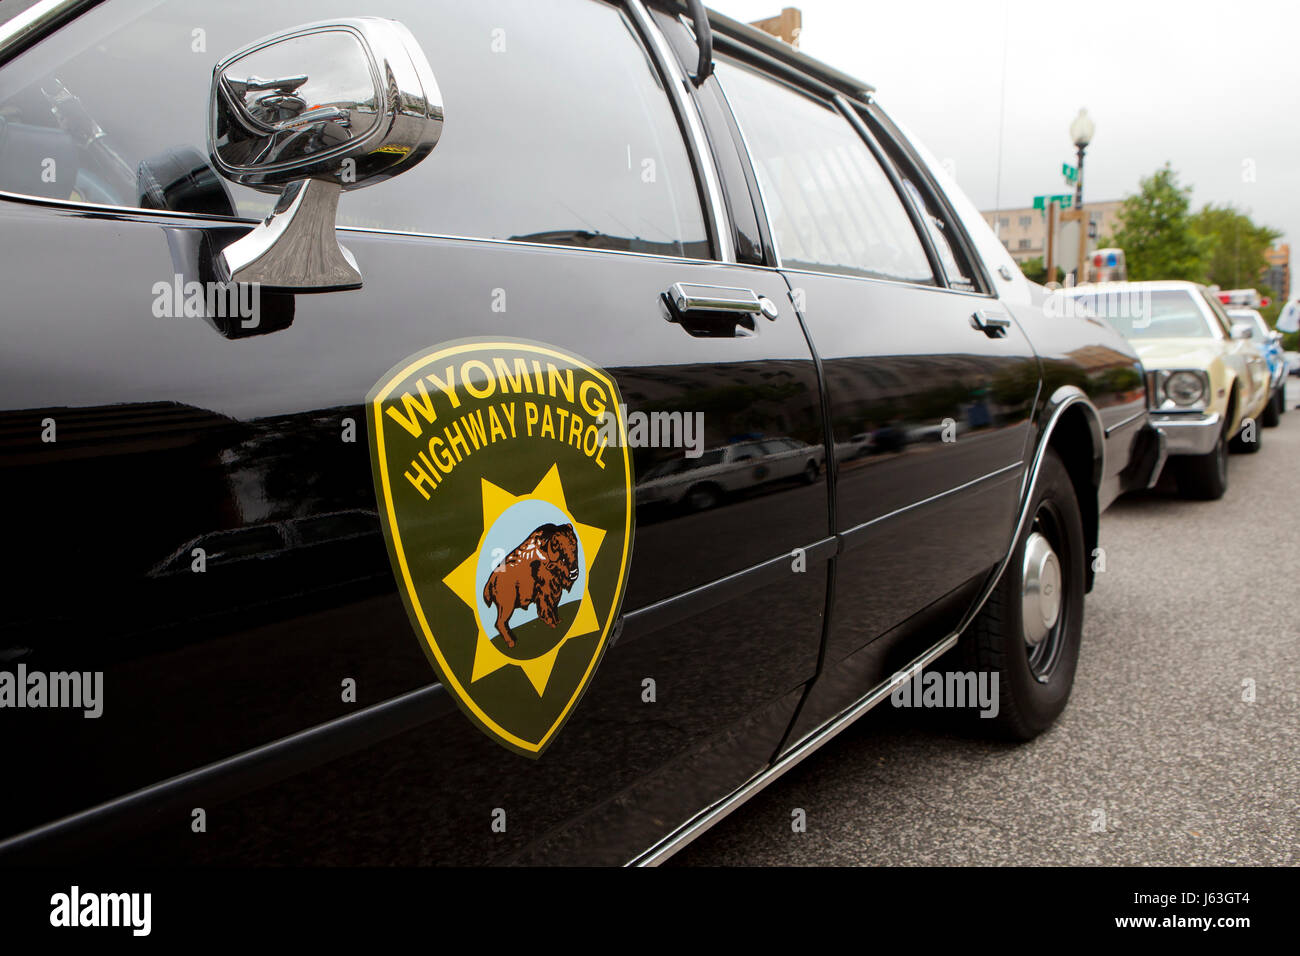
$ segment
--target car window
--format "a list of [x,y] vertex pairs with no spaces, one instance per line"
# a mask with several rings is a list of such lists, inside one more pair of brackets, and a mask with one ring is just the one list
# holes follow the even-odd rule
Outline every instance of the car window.
[[1216,297],[1201,289],[1201,296],[1209,307],[1211,313],[1215,321],[1221,329],[1225,338],[1230,338],[1232,322],[1227,315],[1221,303]]
[[1242,323],[1250,328],[1252,339],[1258,342],[1267,342],[1270,332],[1269,328],[1261,315],[1253,310],[1225,310],[1231,325]]
[[1083,291],[1057,294],[1074,301],[1076,310],[1102,318],[1124,336],[1131,339],[1162,338],[1216,338],[1212,326],[1190,291],[1182,290],[1149,291],[1138,287],[1132,294],[1120,295],[1113,291]]
[[756,170],[779,257],[786,267],[934,284],[934,277],[922,244],[901,201],[879,163],[847,120],[830,105],[738,64],[719,59],[715,68],[745,139]]
[[950,286],[961,291],[975,291],[976,286],[969,269],[961,264],[954,250],[953,240],[947,224],[925,199],[910,178],[903,176],[903,184],[924,222]]
[[[343,225],[458,236],[518,240],[707,258],[710,247],[694,174],[669,99],[625,12],[604,0],[555,0],[546,4],[502,0],[374,0],[364,5],[364,13],[405,22],[425,50],[441,90],[446,116],[441,141],[430,156],[404,175],[344,194],[337,219]],[[219,59],[264,35],[319,20],[358,15],[351,0],[223,0],[109,0],[84,14],[0,68],[0,189],[87,202],[261,218],[269,213],[276,197],[219,180],[207,164],[206,130],[211,69]]]

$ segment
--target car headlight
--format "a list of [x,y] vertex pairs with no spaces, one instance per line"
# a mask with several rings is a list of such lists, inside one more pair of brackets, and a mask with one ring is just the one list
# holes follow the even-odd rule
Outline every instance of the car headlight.
[[1166,398],[1181,407],[1188,407],[1203,403],[1206,393],[1206,385],[1204,376],[1198,372],[1190,371],[1178,371],[1170,374],[1165,378],[1163,390]]

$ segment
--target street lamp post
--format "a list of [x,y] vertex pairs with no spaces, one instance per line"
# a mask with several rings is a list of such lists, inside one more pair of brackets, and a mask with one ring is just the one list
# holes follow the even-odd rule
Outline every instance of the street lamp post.
[[1084,164],[1085,150],[1090,143],[1095,131],[1095,125],[1093,121],[1088,115],[1085,109],[1081,108],[1078,114],[1071,124],[1070,129],[1070,134],[1077,151],[1077,173],[1075,201],[1075,208],[1081,208],[1082,204],[1083,169]]
[[1078,259],[1074,282],[1079,283],[1084,279],[1084,267],[1087,251],[1089,224],[1082,204],[1083,174],[1085,151],[1095,133],[1095,124],[1082,107],[1070,126],[1070,136],[1077,150],[1077,174],[1073,216],[1077,218],[1079,226]]

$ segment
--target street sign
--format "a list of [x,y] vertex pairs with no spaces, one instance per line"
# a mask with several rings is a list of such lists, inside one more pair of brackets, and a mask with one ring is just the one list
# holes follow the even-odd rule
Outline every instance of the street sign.
[[1062,209],[1068,209],[1072,207],[1073,194],[1060,194],[1058,195],[1047,195],[1034,197],[1033,208],[1039,210],[1045,210],[1048,203],[1054,202]]
[[1068,184],[1075,184],[1078,180],[1078,169],[1072,165],[1062,163],[1062,174]]
[[1080,222],[1076,221],[1066,221],[1061,224],[1057,246],[1056,261],[1067,274],[1076,270],[1080,252]]

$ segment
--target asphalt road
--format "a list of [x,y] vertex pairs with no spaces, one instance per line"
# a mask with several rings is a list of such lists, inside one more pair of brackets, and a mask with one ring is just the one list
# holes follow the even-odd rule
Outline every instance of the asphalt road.
[[[1300,382],[1294,378],[1281,427],[1264,430],[1260,453],[1231,457],[1229,493],[1220,502],[1184,502],[1164,483],[1152,493],[1121,498],[1102,518],[1101,536],[1107,564],[1086,604],[1083,647],[1071,703],[1054,728],[1028,745],[993,743],[957,732],[928,712],[893,709],[887,701],[678,854],[674,863],[703,865],[1078,864],[1111,865],[1300,864],[1300,502]],[[793,812],[806,813],[806,832],[793,832]],[[1242,700],[1252,681],[1255,701]]]

